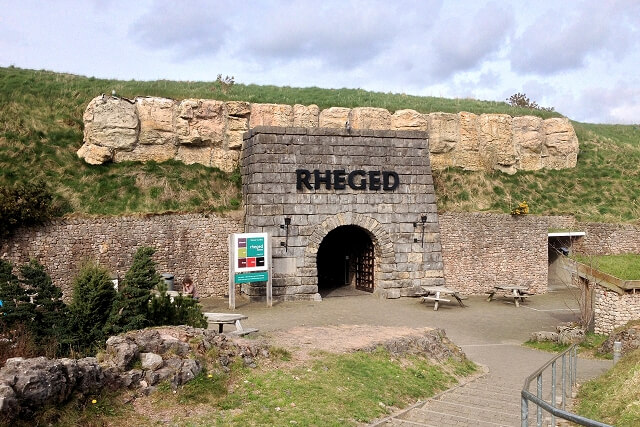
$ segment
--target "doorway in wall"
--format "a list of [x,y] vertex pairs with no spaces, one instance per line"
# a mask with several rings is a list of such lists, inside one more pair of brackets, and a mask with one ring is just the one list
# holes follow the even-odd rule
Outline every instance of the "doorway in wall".
[[351,295],[360,293],[357,291],[374,292],[375,255],[373,242],[368,232],[363,228],[353,225],[339,226],[327,234],[321,243],[317,255],[318,288],[322,297],[330,296]]

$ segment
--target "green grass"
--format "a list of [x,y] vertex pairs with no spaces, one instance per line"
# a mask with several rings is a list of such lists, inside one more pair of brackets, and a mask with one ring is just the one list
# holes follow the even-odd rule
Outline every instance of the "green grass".
[[439,366],[420,356],[404,356],[397,358],[382,349],[372,352],[359,352],[344,354],[323,354],[303,364],[284,363],[281,358],[288,351],[277,351],[279,361],[275,366],[250,369],[236,363],[229,373],[202,374],[175,391],[166,383],[160,385],[151,396],[138,398],[137,408],[147,408],[141,411],[122,403],[124,399],[98,397],[99,406],[85,402],[57,409],[55,417],[51,412],[47,420],[58,420],[63,425],[73,425],[80,420],[86,425],[156,425],[160,422],[193,425],[255,426],[260,425],[313,425],[334,426],[355,425],[384,416],[392,411],[428,397],[455,384],[456,378],[472,374],[477,367],[469,361],[459,362],[451,360]]
[[640,280],[640,255],[634,254],[607,255],[597,256],[587,256],[576,254],[571,257],[582,263],[590,266],[598,270],[623,280]]
[[[595,358],[606,359],[612,359],[612,354],[599,353],[599,350],[601,346],[607,338],[607,335],[600,334],[596,334],[592,332],[587,332],[584,341],[579,344],[578,351],[580,354]],[[529,340],[523,344],[528,347],[552,353],[559,353],[567,349],[571,345],[565,344],[561,344],[556,342],[546,341],[533,341]]]
[[640,425],[640,350],[636,350],[622,358],[613,368],[598,378],[583,384],[579,391],[576,412],[583,416],[620,427]]
[[[386,108],[392,111],[409,108],[425,113],[439,111],[448,112],[499,113],[553,117],[560,114],[534,110],[514,108],[503,102],[423,97],[349,89],[298,88],[236,84],[224,91],[215,82],[133,81],[118,81],[9,67],[0,69],[0,186],[42,178],[49,184],[64,212],[105,215],[175,211],[221,211],[240,208],[241,201],[239,172],[228,174],[198,165],[186,165],[173,161],[157,164],[123,163],[92,167],[76,157],[76,152],[82,143],[82,112],[93,97],[113,90],[125,97],[151,95],[178,99],[197,98],[292,104],[317,104],[321,109],[333,106],[353,107],[370,106]],[[575,122],[574,126],[580,142],[578,166],[571,170],[520,172],[511,176],[497,172],[467,172],[454,168],[434,173],[439,211],[475,212],[479,211],[508,213],[519,201],[527,200],[532,214],[571,214],[584,221],[637,222],[640,215],[640,126],[583,124]]]

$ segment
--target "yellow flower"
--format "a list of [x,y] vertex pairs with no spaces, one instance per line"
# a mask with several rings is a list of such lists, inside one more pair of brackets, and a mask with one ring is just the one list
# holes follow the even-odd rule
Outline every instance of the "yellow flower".
[[97,402],[96,398],[95,400],[94,398],[91,402],[92,404],[96,404]]
[[212,378],[214,376],[212,374],[208,374],[207,376],[208,378]]

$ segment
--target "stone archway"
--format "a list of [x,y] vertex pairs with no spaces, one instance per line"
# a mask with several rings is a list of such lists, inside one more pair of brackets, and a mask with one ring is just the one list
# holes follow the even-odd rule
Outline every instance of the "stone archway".
[[314,277],[318,281],[318,254],[321,244],[330,233],[341,227],[350,226],[360,230],[368,236],[373,247],[373,252],[375,259],[375,280],[372,287],[373,291],[377,293],[381,290],[388,287],[391,277],[392,266],[394,259],[393,245],[389,235],[378,221],[370,217],[354,213],[340,213],[326,219],[316,227],[310,238],[305,251],[304,264],[304,269],[308,276]]

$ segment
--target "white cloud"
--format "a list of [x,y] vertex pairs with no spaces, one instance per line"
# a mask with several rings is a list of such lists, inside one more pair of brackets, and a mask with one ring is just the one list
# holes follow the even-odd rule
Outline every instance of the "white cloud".
[[601,1],[601,0],[576,3],[559,2],[526,26],[525,30],[513,40],[510,57],[513,70],[522,73],[536,73],[542,75],[548,75],[567,70],[579,69],[586,66],[588,59],[597,56],[603,56],[619,59],[633,47],[638,45],[637,33],[640,29],[638,24],[640,8],[632,2]]

